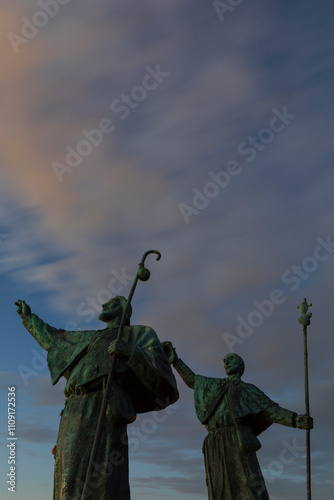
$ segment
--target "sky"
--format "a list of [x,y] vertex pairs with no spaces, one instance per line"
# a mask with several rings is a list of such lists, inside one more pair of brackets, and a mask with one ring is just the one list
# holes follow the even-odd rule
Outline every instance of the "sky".
[[[53,458],[51,452],[56,440],[60,412],[64,405],[63,379],[53,388],[43,351],[22,325],[13,302],[23,298],[46,323],[69,330],[103,329],[98,317],[101,304],[116,294],[128,295],[143,253],[153,248],[161,252],[161,260],[148,256],[149,282],[139,282],[134,297],[132,323],[152,326],[162,341],[171,340],[178,354],[196,374],[224,378],[222,359],[227,352],[238,352],[247,364],[243,380],[254,384],[280,405],[301,414],[305,412],[303,338],[297,307],[306,297],[313,315],[308,331],[310,408],[316,426],[311,433],[312,491],[317,500],[332,500],[334,492],[333,411],[334,346],[332,311],[334,266],[333,143],[333,3],[294,0],[154,1],[0,0],[1,45],[0,248],[2,334],[1,339],[1,499],[12,498],[7,486],[8,462],[7,401],[8,387],[16,387],[16,499],[41,500],[52,497]],[[192,392],[176,374],[180,397],[156,422],[153,414],[142,414],[130,428],[130,480],[132,499],[205,500],[207,496],[201,447],[206,431],[195,415]],[[305,432],[273,424],[261,437],[262,447],[258,455],[271,500],[306,499]]]

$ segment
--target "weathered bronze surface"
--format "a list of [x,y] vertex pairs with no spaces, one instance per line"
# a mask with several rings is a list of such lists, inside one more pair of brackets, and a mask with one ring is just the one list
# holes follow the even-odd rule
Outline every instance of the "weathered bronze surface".
[[224,359],[224,366],[227,378],[214,378],[197,375],[178,357],[173,346],[170,342],[163,342],[164,348],[170,362],[188,386],[194,390],[194,398],[196,414],[200,422],[205,425],[208,433],[204,441],[203,448],[207,487],[209,500],[268,500],[268,494],[256,455],[256,451],[262,446],[256,437],[273,423],[278,423],[286,426],[304,429],[311,428],[313,424],[312,418],[280,407],[255,386],[241,381],[241,377],[244,371],[244,363],[241,357],[236,354],[227,354]]
[[297,308],[301,314],[298,319],[300,324],[304,327],[310,325],[310,320],[313,314],[308,311],[308,308],[312,306],[312,304],[308,304],[308,303],[305,297],[303,301]]
[[118,360],[97,455],[94,464],[94,469],[89,479],[86,500],[130,500],[128,465],[127,425],[135,420],[136,414],[153,410],[159,410],[178,400],[178,393],[175,379],[161,344],[154,330],[147,326],[130,326],[131,308],[127,316],[122,338],[118,340],[117,335],[123,312],[127,303],[126,298],[118,296],[111,299],[103,305],[99,319],[108,325],[104,330],[90,331],[66,331],[57,329],[44,322],[36,315],[31,313],[30,307],[21,299],[16,302],[18,315],[23,319],[23,324],[44,350],[48,351],[48,362],[52,383],[56,384],[63,375],[67,381],[64,393],[66,397],[65,406],[61,418],[55,454],[54,487],[53,500],[80,500],[95,434],[107,378],[113,354],[117,355]]

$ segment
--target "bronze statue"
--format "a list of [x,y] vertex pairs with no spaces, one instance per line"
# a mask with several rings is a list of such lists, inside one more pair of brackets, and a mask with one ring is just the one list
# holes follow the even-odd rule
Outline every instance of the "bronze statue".
[[[116,374],[112,384],[106,415],[92,474],[88,479],[86,500],[129,500],[127,425],[135,420],[136,414],[164,408],[178,399],[178,393],[175,379],[161,344],[154,330],[146,326],[130,326],[131,306],[126,309],[127,300],[118,295],[104,304],[99,319],[108,325],[104,330],[90,331],[67,331],[55,328],[45,323],[36,315],[31,313],[30,307],[21,299],[16,302],[18,315],[23,319],[23,324],[44,350],[48,351],[48,365],[51,375],[52,384],[56,384],[63,375],[67,381],[64,392],[66,399],[60,423],[55,454],[54,487],[53,500],[80,500],[83,490],[86,474],[104,392],[113,354],[117,356]],[[122,339],[116,338],[124,309],[128,311]]]
[[271,400],[255,386],[241,381],[241,377],[244,371],[244,361],[239,355],[231,353],[226,355],[224,359],[224,366],[227,377],[222,379],[206,377],[195,374],[177,355],[173,346],[170,342],[163,342],[164,348],[170,362],[188,386],[194,390],[194,398],[196,414],[200,422],[205,425],[208,433],[204,441],[203,448],[207,487],[209,500],[269,500],[268,494],[257,458],[255,453],[261,446],[257,436],[273,423],[277,423],[291,427],[297,427],[301,429],[309,429],[313,427],[313,419],[306,415],[298,415],[294,412],[282,408]]

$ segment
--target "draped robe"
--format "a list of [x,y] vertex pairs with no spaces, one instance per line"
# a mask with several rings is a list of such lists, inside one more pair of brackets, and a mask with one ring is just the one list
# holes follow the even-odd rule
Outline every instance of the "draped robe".
[[[42,321],[38,316],[32,314],[24,319],[23,324],[44,350],[48,351],[47,358],[52,384],[56,384],[63,375],[67,380],[64,392],[66,399],[60,422],[55,455],[54,485],[53,500],[80,500],[98,420],[107,378],[111,364],[111,358],[107,350],[111,341],[117,338],[117,329],[108,329],[93,331],[71,331],[59,330]],[[178,399],[178,393],[175,379],[160,342],[154,330],[148,326],[125,326],[122,339],[133,347],[132,354],[126,362],[119,358],[116,369],[116,373],[107,407],[106,418],[92,476],[89,481],[89,493],[86,500],[130,500],[128,470],[128,458],[127,425],[135,420],[136,414],[164,408]]]
[[257,458],[255,453],[261,446],[257,436],[274,422],[293,427],[295,418],[298,414],[280,407],[255,386],[241,381],[237,381],[207,377],[196,375],[195,379],[194,394],[195,409],[199,421],[206,426],[208,433],[203,444],[203,451],[209,500],[269,500],[268,494]]

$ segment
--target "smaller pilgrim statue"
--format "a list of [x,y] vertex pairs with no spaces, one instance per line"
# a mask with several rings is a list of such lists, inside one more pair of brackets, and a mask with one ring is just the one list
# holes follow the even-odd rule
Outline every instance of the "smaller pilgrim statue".
[[311,429],[313,425],[313,419],[306,415],[299,415],[294,412],[283,408],[274,402],[255,386],[241,380],[245,367],[243,359],[238,355],[233,353],[227,354],[224,359],[224,366],[227,378],[214,378],[197,375],[178,357],[174,348],[170,342],[164,342],[164,348],[170,362],[180,375],[187,386],[194,390],[194,398],[196,414],[201,424],[205,425],[208,433],[204,441],[203,448],[207,487],[209,500],[270,500],[255,452],[262,446],[256,437],[273,423],[301,429]]

